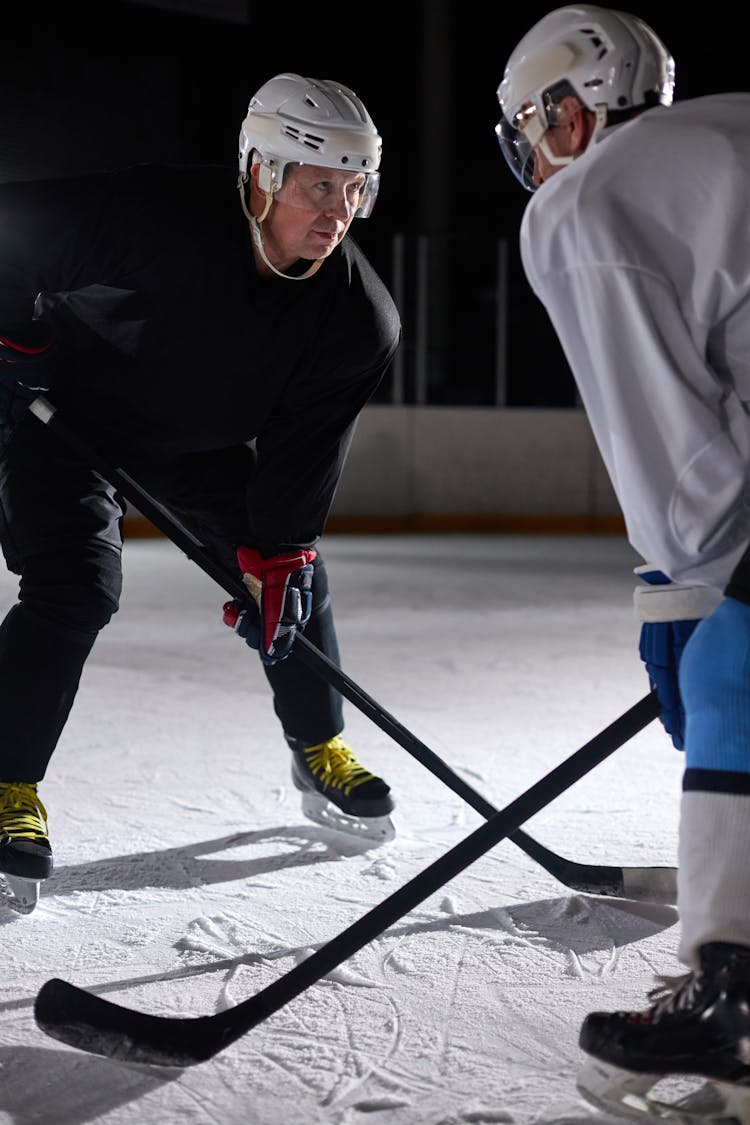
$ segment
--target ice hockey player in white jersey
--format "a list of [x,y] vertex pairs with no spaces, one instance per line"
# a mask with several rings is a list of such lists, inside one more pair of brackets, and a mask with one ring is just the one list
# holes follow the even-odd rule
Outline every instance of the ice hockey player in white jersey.
[[642,1012],[592,1012],[581,1026],[580,1045],[587,1058],[578,1080],[582,1093],[598,1103],[656,1113],[654,1086],[664,1074],[704,1076],[726,1119],[750,1122],[750,431],[750,93],[730,92],[674,102],[675,68],[671,54],[654,30],[636,15],[586,4],[553,9],[527,32],[510,55],[497,92],[502,114],[496,130],[503,154],[518,180],[532,193],[521,223],[521,254],[528,282],[547,311],[566,356],[626,521],[628,540],[644,561],[635,594],[642,657],[660,702],[663,725],[685,758],[680,812],[678,896],[680,939],[678,955],[689,972],[653,993]]

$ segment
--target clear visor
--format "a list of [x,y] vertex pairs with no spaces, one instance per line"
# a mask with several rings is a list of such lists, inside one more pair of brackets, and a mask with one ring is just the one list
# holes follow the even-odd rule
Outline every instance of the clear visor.
[[541,120],[537,106],[530,102],[523,106],[513,117],[511,122],[504,115],[494,129],[502,152],[510,169],[525,189],[533,193],[537,186],[534,182],[535,147],[541,140],[547,128],[546,123]]
[[346,221],[354,218],[367,218],[372,211],[379,188],[379,172],[363,173],[294,162],[287,164],[284,169],[281,187],[274,192],[274,199],[287,205],[310,211],[329,213]]

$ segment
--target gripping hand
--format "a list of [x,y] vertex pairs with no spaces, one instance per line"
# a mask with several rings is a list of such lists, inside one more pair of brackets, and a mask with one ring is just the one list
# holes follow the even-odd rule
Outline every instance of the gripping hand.
[[243,612],[236,602],[227,603],[224,608],[224,621],[235,629],[251,647],[258,648],[261,660],[266,665],[272,665],[286,658],[292,649],[297,630],[303,630],[309,619],[312,607],[312,586],[314,550],[301,550],[265,558],[252,548],[242,546],[237,549],[237,557],[244,581],[255,601],[259,612],[259,622],[253,621],[250,610]]
[[223,605],[222,614],[223,622],[228,626],[252,648],[258,651],[260,643],[260,621],[258,608],[255,604],[245,605],[241,600],[233,599]]
[[685,717],[679,686],[679,665],[683,650],[699,621],[710,614],[721,599],[721,592],[714,587],[688,583],[676,583],[669,580],[666,575],[650,566],[637,567],[635,572],[647,585],[635,587],[634,604],[637,617],[642,622],[639,643],[640,656],[646,667],[651,688],[656,690],[661,710],[661,720],[675,747],[679,750],[684,749]]
[[49,390],[52,385],[55,371],[55,346],[49,342],[39,345],[28,346],[17,343],[0,335],[0,425],[7,425],[18,421],[33,400],[41,393]]

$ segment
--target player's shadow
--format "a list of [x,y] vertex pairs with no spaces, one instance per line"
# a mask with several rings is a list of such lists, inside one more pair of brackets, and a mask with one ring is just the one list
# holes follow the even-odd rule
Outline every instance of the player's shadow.
[[0,1087],[0,1108],[3,1120],[12,1121],[14,1125],[84,1125],[95,1120],[101,1120],[118,1107],[140,1099],[150,1092],[180,1077],[183,1071],[177,1070],[139,1068],[77,1052],[33,1047],[0,1047],[0,1071],[3,1077]]
[[[248,880],[284,869],[334,862],[365,853],[376,847],[376,842],[347,836],[308,824],[231,834],[223,837],[159,851],[140,852],[99,859],[80,864],[57,867],[42,887],[44,897],[115,890],[135,891],[147,887],[178,890],[232,881]],[[10,910],[0,910],[0,925],[18,917]],[[268,854],[263,854],[264,844],[268,845]]]

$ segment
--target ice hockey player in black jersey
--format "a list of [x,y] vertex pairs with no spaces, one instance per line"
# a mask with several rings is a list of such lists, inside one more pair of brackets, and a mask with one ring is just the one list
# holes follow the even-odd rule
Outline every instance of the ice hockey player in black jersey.
[[317,550],[358,416],[378,385],[399,345],[400,325],[394,302],[348,231],[353,218],[369,215],[378,190],[381,139],[362,101],[346,86],[285,72],[268,80],[251,100],[239,136],[239,167],[146,165],[55,180],[3,184],[0,192],[0,538],[7,567],[19,577],[18,599],[0,626],[0,873],[16,908],[31,910],[53,863],[46,814],[38,789],[72,708],[85,663],[99,632],[119,608],[123,505],[115,489],[31,414],[27,405],[42,391],[85,438],[128,472],[253,589],[258,613],[228,602],[223,617],[260,655],[308,817],[387,839],[393,802],[388,785],[362,767],[344,740],[341,696],[289,654],[298,628],[334,663],[339,655],[324,561]]

